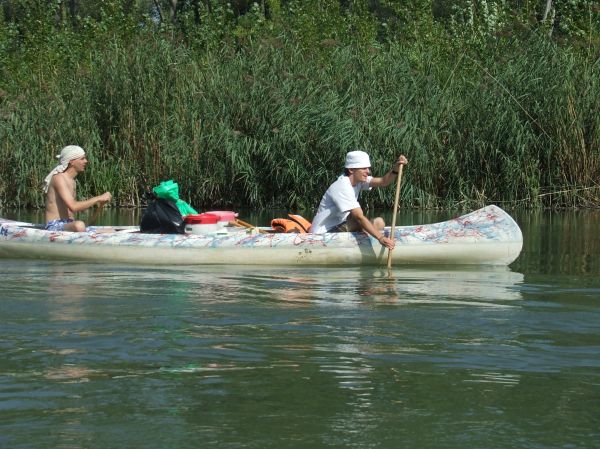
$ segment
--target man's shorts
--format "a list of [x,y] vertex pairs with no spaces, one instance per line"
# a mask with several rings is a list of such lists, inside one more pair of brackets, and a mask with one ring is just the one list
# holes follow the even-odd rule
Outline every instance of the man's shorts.
[[53,220],[49,221],[46,225],[45,230],[54,231],[64,231],[64,225],[68,223],[73,222],[73,219],[55,219],[57,220]]
[[350,232],[349,229],[349,225],[347,220],[327,230],[328,233],[345,232]]

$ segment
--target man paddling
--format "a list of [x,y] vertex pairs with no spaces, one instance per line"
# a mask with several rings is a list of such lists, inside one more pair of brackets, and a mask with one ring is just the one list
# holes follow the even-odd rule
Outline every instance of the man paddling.
[[78,146],[70,145],[63,148],[59,156],[60,162],[48,175],[44,181],[44,191],[46,195],[46,230],[57,231],[85,232],[86,228],[84,221],[74,219],[74,213],[83,211],[97,204],[103,204],[110,201],[112,197],[110,193],[106,192],[101,195],[82,201],[76,201],[76,183],[75,179],[78,174],[84,171],[88,162],[83,149]]
[[385,225],[383,218],[378,217],[371,222],[364,214],[358,200],[360,192],[364,190],[369,190],[374,187],[384,187],[390,185],[398,174],[400,165],[406,165],[408,161],[404,155],[400,155],[393,167],[383,177],[371,177],[370,170],[371,165],[369,155],[363,151],[350,151],[346,157],[344,175],[340,176],[326,191],[321,201],[316,215],[313,220],[310,231],[314,233],[339,232],[351,232],[362,231],[366,232],[378,240],[380,244],[389,249],[393,249],[395,245],[393,240],[384,236],[382,232]]

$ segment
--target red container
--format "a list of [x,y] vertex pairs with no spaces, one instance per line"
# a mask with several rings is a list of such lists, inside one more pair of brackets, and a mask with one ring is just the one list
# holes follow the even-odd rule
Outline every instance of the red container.
[[184,220],[186,224],[192,225],[205,224],[216,224],[219,220],[219,216],[217,215],[206,213],[201,214],[195,214],[187,215]]

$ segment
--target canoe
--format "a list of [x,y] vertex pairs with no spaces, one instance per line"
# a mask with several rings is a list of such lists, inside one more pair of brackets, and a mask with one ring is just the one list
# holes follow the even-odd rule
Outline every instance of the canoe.
[[[92,227],[86,232],[78,233],[46,231],[27,223],[0,219],[0,258],[65,259],[117,263],[128,263],[150,265],[198,265],[202,264],[316,266],[335,265],[339,266],[386,265],[388,251],[375,239],[364,233],[289,234],[281,233],[262,233],[242,228],[227,228],[229,232],[204,235],[186,234],[142,234],[133,226],[110,232],[102,227]],[[522,234],[518,224],[504,211],[493,204],[473,212],[447,221],[431,224],[395,227],[396,248],[392,253],[393,264],[508,265],[518,257],[522,248]],[[389,227],[384,231],[389,235]]]

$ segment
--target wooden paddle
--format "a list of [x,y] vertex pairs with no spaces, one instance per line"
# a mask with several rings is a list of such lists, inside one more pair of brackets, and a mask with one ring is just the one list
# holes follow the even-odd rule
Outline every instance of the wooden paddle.
[[93,215],[89,221],[88,222],[88,226],[93,226],[96,222],[102,212],[103,208],[106,203],[104,202],[100,202],[102,203],[99,203],[95,210]]
[[[403,167],[404,164],[400,164],[399,171],[397,177],[395,197],[394,208],[391,227],[390,230],[390,238],[394,241],[396,218],[398,211],[399,203],[400,189]],[[388,270],[391,270],[392,260],[392,249],[388,250],[387,266]]]
[[267,233],[267,231],[266,231],[246,222],[239,219],[234,220],[229,223],[232,224],[236,226],[244,227],[250,229],[257,229],[259,233]]

